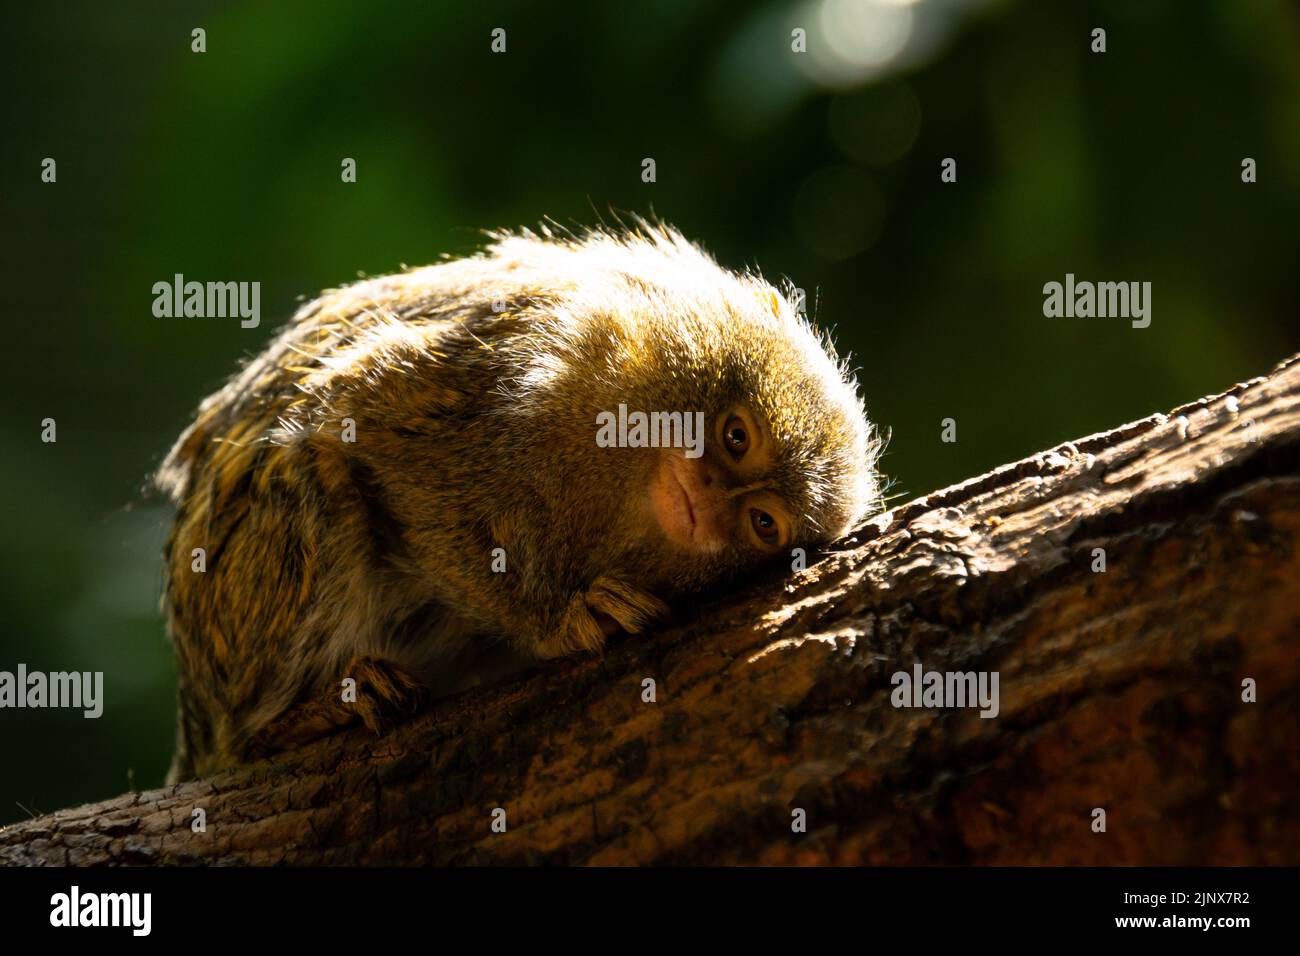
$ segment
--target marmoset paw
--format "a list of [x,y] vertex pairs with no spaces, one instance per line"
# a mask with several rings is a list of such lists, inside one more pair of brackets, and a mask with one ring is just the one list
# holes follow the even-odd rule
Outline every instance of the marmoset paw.
[[586,603],[606,637],[621,631],[631,634],[642,633],[651,623],[667,619],[669,612],[668,606],[657,597],[614,578],[603,576],[596,579],[586,593]]
[[389,661],[360,655],[352,661],[344,673],[343,680],[351,679],[356,684],[344,686],[341,698],[345,707],[350,707],[365,726],[374,733],[381,734],[392,724],[401,722],[417,712],[429,697],[427,688],[405,669]]
[[359,656],[350,663],[337,684],[331,686],[324,696],[299,703],[262,728],[249,739],[243,753],[250,759],[260,759],[305,745],[360,722],[377,735],[383,733],[387,727],[415,714],[429,697],[427,689],[399,665],[377,658]]
[[640,633],[651,621],[668,616],[668,607],[660,599],[611,577],[601,576],[586,591],[574,594],[556,628],[533,646],[532,653],[541,658],[552,658],[583,651],[600,651],[609,637],[621,632]]

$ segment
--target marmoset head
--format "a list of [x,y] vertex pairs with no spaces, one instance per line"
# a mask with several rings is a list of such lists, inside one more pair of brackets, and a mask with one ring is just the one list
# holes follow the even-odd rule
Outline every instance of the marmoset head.
[[830,542],[880,506],[876,466],[881,444],[867,418],[852,375],[829,341],[796,312],[789,298],[757,275],[730,273],[672,229],[643,223],[636,233],[595,232],[571,239],[517,235],[499,236],[487,254],[542,285],[527,293],[529,318],[539,329],[526,336],[522,369],[503,389],[511,415],[526,420],[534,436],[532,473],[556,478],[540,481],[553,512],[547,517],[555,534],[586,538],[587,574],[613,574],[668,598],[789,553],[793,547]]

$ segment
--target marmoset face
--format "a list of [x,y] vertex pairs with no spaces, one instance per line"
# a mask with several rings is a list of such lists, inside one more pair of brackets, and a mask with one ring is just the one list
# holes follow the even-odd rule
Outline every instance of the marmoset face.
[[790,505],[772,489],[772,466],[776,452],[769,430],[742,404],[715,416],[703,455],[694,459],[674,450],[665,450],[659,457],[648,496],[659,528],[672,543],[688,552],[712,553],[731,547],[764,555],[775,555],[791,543],[794,526]]

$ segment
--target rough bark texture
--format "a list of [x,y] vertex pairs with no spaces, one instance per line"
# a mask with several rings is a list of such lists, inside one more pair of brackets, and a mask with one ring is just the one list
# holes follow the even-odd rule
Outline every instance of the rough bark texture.
[[[353,730],[269,762],[213,778],[59,812],[0,830],[0,862],[60,864],[269,863],[1294,864],[1300,860],[1300,367],[1300,357],[1232,391],[1059,447],[889,511],[802,574],[775,575],[704,605],[672,631],[616,644],[602,658],[555,662],[517,681],[453,698],[382,738]],[[919,662],[928,670],[1000,672],[1000,714],[984,720],[973,710],[903,709],[891,705],[891,675]],[[207,833],[191,832],[194,807],[206,810]],[[1258,702],[1242,701],[1245,677],[1258,682]],[[806,811],[807,833],[791,832],[794,809]],[[492,831],[492,811],[505,808],[507,833]],[[1094,807],[1106,810],[1106,832],[1093,832]],[[656,703],[642,700],[646,678],[656,681]],[[1093,571],[1096,548],[1105,549],[1106,572]]]

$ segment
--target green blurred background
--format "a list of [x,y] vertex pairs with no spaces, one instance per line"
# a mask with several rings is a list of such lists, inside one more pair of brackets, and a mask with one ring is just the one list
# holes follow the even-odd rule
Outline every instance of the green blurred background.
[[[1261,0],[1065,2],[797,0],[763,3],[501,3],[262,3],[5,5],[4,59],[8,66],[2,179],[4,355],[0,669],[104,670],[107,704],[99,721],[66,711],[0,711],[0,823],[160,782],[170,755],[175,678],[158,608],[159,550],[170,514],[139,488],[201,399],[271,335],[302,297],[355,278],[474,249],[479,228],[593,221],[613,208],[663,216],[729,264],[795,280],[859,366],[870,413],[894,435],[884,464],[898,502],[1058,443],[1221,389],[1300,349],[1300,17],[1294,4]],[[244,331],[236,319],[155,319],[151,286],[178,273],[199,280],[261,280],[263,325]],[[1070,272],[1082,279],[1152,281],[1153,323],[1042,317],[1042,286]],[[940,183],[940,160],[958,159],[958,183]],[[791,28],[807,29],[808,53],[791,53]],[[1257,159],[1259,183],[1241,183],[1240,161]],[[1090,30],[1107,29],[1107,53],[1090,53]],[[191,28],[207,29],[207,53],[191,53]],[[40,421],[56,418],[58,443],[40,442]],[[40,161],[57,159],[57,184],[40,182]],[[358,182],[340,182],[342,158],[357,159]],[[492,28],[506,28],[507,53],[489,51]],[[945,417],[957,419],[958,442],[939,441]],[[657,160],[657,183],[641,182],[642,158]]]

